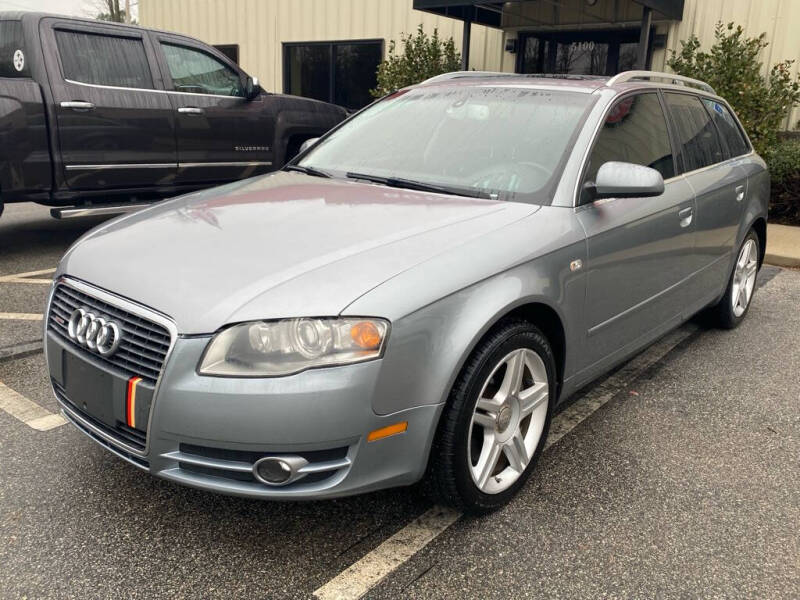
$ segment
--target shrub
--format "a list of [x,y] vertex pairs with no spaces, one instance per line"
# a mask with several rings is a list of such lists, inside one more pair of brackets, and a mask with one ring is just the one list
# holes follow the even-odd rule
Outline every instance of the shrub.
[[800,138],[782,140],[768,150],[764,156],[769,168],[772,182],[769,217],[771,221],[794,225],[800,225]]
[[461,56],[456,50],[453,38],[440,39],[436,28],[430,37],[423,31],[423,27],[420,23],[416,35],[401,34],[402,53],[398,53],[396,41],[390,41],[387,59],[380,63],[377,73],[377,88],[369,91],[373,97],[381,97],[395,90],[418,83],[428,78],[447,72],[461,70]]
[[768,45],[765,32],[757,37],[745,37],[742,27],[729,23],[726,27],[720,22],[715,27],[715,42],[707,52],[701,50],[699,41],[695,35],[682,42],[680,52],[673,51],[666,64],[676,73],[706,81],[723,97],[728,100],[741,120],[757,152],[765,156],[777,142],[777,135],[782,121],[795,105],[800,104],[800,82],[790,74],[793,61],[788,60],[775,64],[766,76],[762,74],[762,64],[759,59],[760,52]]

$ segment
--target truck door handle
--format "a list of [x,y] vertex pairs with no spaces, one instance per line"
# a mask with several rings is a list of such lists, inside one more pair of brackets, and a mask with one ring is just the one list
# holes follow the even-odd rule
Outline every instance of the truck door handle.
[[744,186],[740,185],[735,188],[736,196],[736,200],[737,202],[741,202],[744,198]]
[[688,207],[679,211],[678,215],[680,219],[680,226],[683,228],[687,227],[691,224],[693,217],[693,207]]
[[90,102],[80,101],[64,101],[59,103],[61,107],[76,110],[91,110],[95,108],[94,104]]
[[181,107],[177,109],[180,114],[198,115],[202,115],[204,112],[202,108],[194,107]]

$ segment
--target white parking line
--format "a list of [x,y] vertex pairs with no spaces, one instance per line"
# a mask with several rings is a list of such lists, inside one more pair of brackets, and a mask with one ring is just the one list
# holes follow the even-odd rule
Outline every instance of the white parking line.
[[407,525],[358,561],[314,592],[314,596],[322,600],[348,600],[360,598],[373,587],[441,533],[450,525],[460,518],[460,512],[447,508],[435,506]]
[[[360,598],[449,527],[463,515],[457,511],[436,506],[430,509],[315,591],[314,596],[320,600],[355,600]],[[589,416],[626,388],[648,369],[654,365],[678,345],[697,331],[697,326],[690,323],[669,334],[630,361],[577,401],[553,418],[545,451],[560,440]]]
[[24,320],[37,321],[43,319],[43,315],[34,313],[16,313],[0,312],[0,320]]
[[7,413],[34,429],[40,431],[46,431],[63,425],[67,422],[61,415],[52,413],[0,382],[0,408]]
[[56,268],[50,268],[34,271],[1,276],[0,277],[0,283],[27,283],[48,285],[52,283],[52,279],[33,278],[38,275],[51,274],[55,272]]

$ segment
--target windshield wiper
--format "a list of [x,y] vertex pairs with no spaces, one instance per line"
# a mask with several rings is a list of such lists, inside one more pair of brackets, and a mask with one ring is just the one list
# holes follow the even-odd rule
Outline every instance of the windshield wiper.
[[385,185],[390,187],[403,188],[415,190],[487,199],[497,199],[494,195],[483,190],[472,188],[442,185],[395,177],[386,177],[375,175],[352,172],[347,172],[346,177],[353,179],[357,179]]
[[327,178],[333,177],[328,173],[313,167],[297,165],[290,164],[283,167],[282,171],[294,171],[303,173],[307,175],[318,177]]

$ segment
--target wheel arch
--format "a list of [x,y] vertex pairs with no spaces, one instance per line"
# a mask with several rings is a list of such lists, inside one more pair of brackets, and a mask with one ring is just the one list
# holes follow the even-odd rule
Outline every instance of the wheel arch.
[[751,227],[755,232],[759,240],[759,268],[763,263],[766,251],[767,239],[767,223],[765,217],[757,217]]
[[448,387],[448,393],[469,359],[483,340],[487,338],[496,328],[511,319],[522,319],[537,327],[547,339],[551,345],[556,363],[558,392],[557,399],[563,384],[566,361],[566,343],[567,338],[563,319],[557,309],[541,298],[529,298],[505,307],[494,315],[479,332],[475,335],[462,355],[450,381]]

